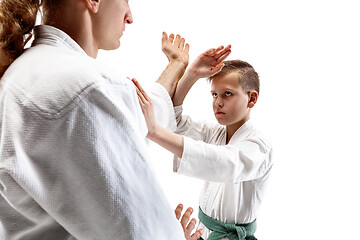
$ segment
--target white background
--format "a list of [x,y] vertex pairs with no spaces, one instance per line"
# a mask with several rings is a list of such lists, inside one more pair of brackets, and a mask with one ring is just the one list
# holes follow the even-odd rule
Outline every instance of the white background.
[[[260,75],[261,85],[260,97],[251,117],[257,127],[269,136],[273,143],[275,166],[263,205],[259,212],[257,237],[261,240],[286,239],[360,239],[359,227],[360,211],[359,141],[360,131],[359,97],[360,65],[360,9],[355,0],[332,1],[308,0],[297,1],[289,0],[254,0],[250,1],[236,0],[129,0],[135,22],[127,27],[119,50],[99,54],[98,60],[115,68],[125,75],[136,78],[145,85],[155,81],[167,64],[167,60],[161,51],[161,41],[162,31],[181,34],[190,45],[190,63],[206,49],[232,43],[232,53],[229,58],[245,60],[252,64]],[[180,202],[197,210],[201,181],[172,173],[172,155],[154,144],[150,148],[155,170],[173,208]],[[195,119],[214,121],[208,85],[204,79],[195,84],[184,104],[184,111]]]

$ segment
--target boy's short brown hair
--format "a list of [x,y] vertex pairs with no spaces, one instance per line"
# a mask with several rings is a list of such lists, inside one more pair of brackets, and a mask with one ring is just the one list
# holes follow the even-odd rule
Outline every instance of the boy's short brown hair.
[[225,64],[221,71],[213,76],[207,79],[211,82],[215,76],[216,77],[234,71],[238,72],[240,75],[239,79],[239,83],[246,93],[252,90],[255,90],[259,94],[260,87],[260,83],[258,74],[250,64],[244,61],[238,60],[231,60],[227,61],[222,62]]

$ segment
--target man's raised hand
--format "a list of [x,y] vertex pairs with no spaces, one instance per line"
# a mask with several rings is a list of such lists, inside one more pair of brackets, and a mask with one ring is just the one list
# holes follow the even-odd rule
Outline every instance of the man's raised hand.
[[177,61],[183,63],[185,67],[186,68],[189,62],[189,44],[184,42],[186,40],[179,35],[170,34],[169,37],[166,32],[163,32],[162,41],[162,50],[167,57],[169,61]]

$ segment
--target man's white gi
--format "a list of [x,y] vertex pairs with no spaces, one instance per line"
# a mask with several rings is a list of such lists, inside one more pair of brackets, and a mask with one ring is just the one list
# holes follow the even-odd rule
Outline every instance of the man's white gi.
[[[103,239],[165,240],[184,239],[182,230],[167,200],[151,170],[145,139],[147,130],[134,87],[130,80],[120,78],[103,71],[96,62],[85,53],[76,42],[63,32],[49,26],[40,26],[35,29],[35,39],[32,47],[24,52],[9,68],[0,82],[0,239],[46,239],[50,240],[61,239]],[[152,96],[155,107],[162,110],[159,122],[170,128],[175,122],[171,99],[165,89],[160,84],[155,85]]]
[[[178,106],[174,108],[177,122],[177,133],[184,135],[184,149],[182,159],[174,157],[174,171],[178,173],[205,180],[204,186],[200,196],[200,207],[205,214],[213,218],[226,223],[234,223],[239,224],[253,222],[256,218],[258,209],[263,199],[264,193],[272,167],[272,147],[268,140],[258,131],[253,127],[250,120],[243,124],[233,135],[228,144],[226,144],[226,127],[218,124],[206,122],[195,122],[189,117],[182,114],[182,106]],[[204,233],[202,238],[207,239],[210,232],[201,222],[199,228],[204,228]]]

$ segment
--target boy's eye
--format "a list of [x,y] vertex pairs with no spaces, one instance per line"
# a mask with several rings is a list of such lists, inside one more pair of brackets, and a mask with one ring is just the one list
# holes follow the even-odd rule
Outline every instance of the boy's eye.
[[216,93],[212,93],[213,98],[214,97],[217,97],[219,95]]
[[230,92],[226,91],[225,94],[227,96],[231,96],[233,94]]

